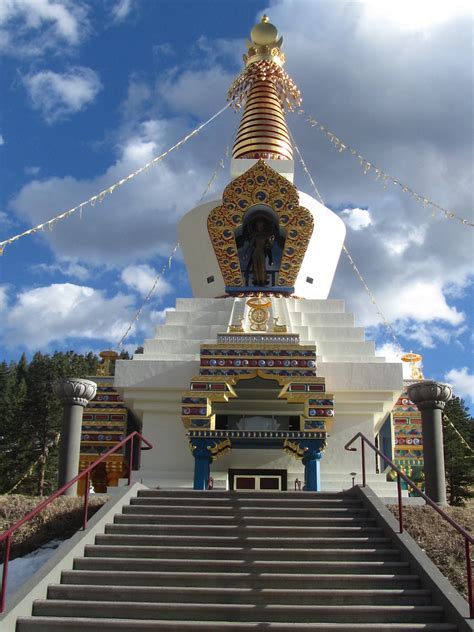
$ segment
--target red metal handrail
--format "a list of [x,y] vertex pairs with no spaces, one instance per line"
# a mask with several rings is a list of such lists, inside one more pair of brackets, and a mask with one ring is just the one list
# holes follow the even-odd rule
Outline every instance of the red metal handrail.
[[153,445],[144,437],[139,432],[135,431],[102,455],[93,463],[88,467],[42,502],[35,508],[21,519],[0,535],[0,543],[5,540],[4,557],[4,562],[0,603],[0,614],[5,611],[6,591],[8,576],[8,572],[12,535],[17,529],[40,513],[43,509],[81,479],[85,478],[85,487],[82,526],[84,530],[87,528],[88,516],[89,489],[91,473],[99,463],[103,462],[106,458],[120,449],[130,442],[127,477],[129,486],[131,484],[131,480],[133,464],[133,443],[136,437],[147,446],[140,449],[144,450],[153,449]]
[[471,553],[471,546],[474,542],[474,537],[465,529],[460,525],[446,512],[431,499],[407,476],[363,434],[359,432],[344,446],[347,451],[357,451],[356,447],[350,447],[359,437],[361,442],[362,478],[362,487],[366,486],[365,452],[364,445],[366,444],[384,460],[397,474],[397,484],[398,506],[399,523],[400,533],[404,532],[403,517],[403,509],[401,483],[401,478],[415,491],[424,499],[426,503],[434,509],[459,533],[463,536],[465,543],[466,563],[467,585],[470,619],[474,618],[474,598],[472,576]]

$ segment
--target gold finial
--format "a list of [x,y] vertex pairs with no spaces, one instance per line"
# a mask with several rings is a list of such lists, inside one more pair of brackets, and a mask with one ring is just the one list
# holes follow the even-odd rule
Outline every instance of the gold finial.
[[282,67],[284,60],[284,56],[280,49],[283,39],[279,36],[277,28],[271,23],[265,14],[259,22],[252,29],[250,35],[250,41],[246,41],[248,51],[248,55],[244,57],[247,64],[260,60],[273,61]]
[[411,375],[411,379],[416,380],[420,380],[424,379],[422,371],[418,364],[422,359],[422,355],[411,352],[404,354],[401,358],[402,361],[410,364]]
[[97,371],[97,375],[102,376],[107,376],[112,375],[111,369],[113,366],[119,355],[118,353],[112,350],[100,351],[99,355],[102,359],[102,362]]

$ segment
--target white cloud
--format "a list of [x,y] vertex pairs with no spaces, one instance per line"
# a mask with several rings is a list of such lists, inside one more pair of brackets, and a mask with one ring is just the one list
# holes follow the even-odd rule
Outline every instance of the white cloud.
[[0,146],[5,144],[5,142],[4,138],[2,134],[0,134]]
[[409,364],[401,361],[402,354],[397,346],[393,343],[386,343],[376,348],[375,355],[385,357],[387,362],[402,362],[403,376],[404,379],[409,379],[411,376],[411,370]]
[[112,9],[112,14],[114,22],[120,22],[126,19],[126,18],[132,10],[135,3],[134,0],[119,0]]
[[[158,255],[168,257],[176,239],[177,225],[181,217],[197,204],[216,166],[216,156],[222,156],[224,149],[219,133],[219,121],[214,126],[215,134],[198,135],[179,151],[172,154],[147,172],[141,174],[103,200],[102,204],[84,208],[81,221],[79,213],[54,225],[54,230],[39,234],[40,238],[46,240],[61,261],[71,260],[89,265],[123,266]],[[15,211],[31,225],[35,225],[68,209],[73,205],[110,186],[168,148],[192,129],[183,119],[148,119],[138,125],[119,145],[119,158],[105,172],[90,180],[81,180],[70,176],[32,181],[22,189],[12,204]],[[215,189],[229,176],[219,168]],[[229,111],[226,116],[233,117]]]
[[440,284],[436,281],[428,282],[430,281],[415,280],[412,282],[408,279],[404,286],[397,289],[396,295],[387,296],[384,302],[386,309],[392,320],[403,318],[410,318],[420,321],[430,321],[434,319],[442,320],[451,325],[456,326],[462,323],[465,316],[454,307],[450,307],[447,303]]
[[24,171],[26,175],[31,176],[37,176],[40,172],[42,167],[33,165],[32,166],[28,166],[24,168]]
[[[19,292],[13,301],[8,304],[7,286],[0,286],[0,309],[4,312],[0,336],[4,347],[9,348],[21,347],[30,350],[45,350],[67,346],[72,339],[82,339],[82,344],[85,349],[90,340],[92,345],[109,344],[115,346],[125,333],[136,312],[136,295],[131,295],[120,292],[112,296],[107,296],[105,291],[88,286],[69,283],[55,283]],[[145,310],[126,337],[127,344],[135,347],[142,343],[143,339],[151,336],[155,325],[163,321],[168,308],[161,310],[151,309]]]
[[445,374],[445,378],[453,387],[453,395],[466,399],[470,399],[474,403],[474,374],[469,372],[468,367],[463,367],[460,369],[452,369]]
[[401,226],[400,232],[393,234],[387,239],[383,241],[386,248],[391,255],[402,255],[412,245],[422,245],[424,241],[426,233],[426,226],[417,227],[415,226]]
[[[143,296],[147,295],[151,289],[157,276],[157,271],[147,265],[129,265],[122,271],[121,276],[122,281],[130,288],[135,290]],[[159,299],[163,296],[172,292],[173,288],[167,281],[160,277],[156,285],[154,296]]]
[[179,72],[175,68],[166,79],[160,81],[157,87],[160,98],[175,111],[191,112],[196,115],[202,117],[209,112],[209,95],[219,95],[216,104],[215,109],[224,104],[227,91],[234,78],[232,74],[224,71],[217,63],[210,68],[193,70],[186,70]]
[[60,46],[63,55],[67,50],[66,44],[72,47],[77,46],[88,32],[87,6],[78,0],[1,0],[0,5],[0,51],[16,56],[42,56],[46,51]]
[[[368,159],[398,179],[463,216],[473,207],[471,175],[472,153],[472,102],[470,60],[473,24],[459,11],[438,21],[416,37],[410,29],[379,28],[367,36],[368,15],[376,15],[373,7],[353,2],[300,2],[296,12],[293,0],[272,1],[271,20],[282,29],[288,71],[301,88],[305,112],[316,116],[346,143],[357,148]],[[472,267],[471,231],[459,223],[445,220],[439,212],[436,217],[401,189],[375,180],[373,170],[365,176],[350,151],[339,153],[329,141],[300,116],[288,114],[287,121],[309,168],[329,206],[343,209],[352,204],[359,210],[345,216],[354,226],[347,236],[347,247],[388,319],[400,335],[425,347],[456,338],[463,329],[465,317],[458,300],[469,284]],[[53,231],[38,236],[48,242],[56,256],[93,265],[128,266],[158,255],[167,256],[176,238],[176,225],[185,212],[195,206],[225,146],[231,143],[241,116],[228,112],[176,153],[106,198],[100,208],[85,209],[82,223],[76,216],[56,225]],[[219,62],[209,65],[209,55],[218,48],[216,40],[208,40],[192,63],[177,61],[175,70],[156,83],[131,80],[123,127],[116,133],[120,139],[117,159],[104,172],[87,181],[71,177],[46,179],[25,185],[12,204],[14,210],[31,224],[40,223],[111,184],[167,148],[210,114],[210,94],[223,101],[232,76]],[[342,254],[331,296],[345,299],[361,325],[375,326],[381,321],[364,289]],[[301,172],[295,175],[298,188],[310,193],[311,187]],[[181,117],[166,120],[161,112],[163,104]],[[226,168],[217,184],[230,180]],[[243,38],[236,44],[240,55],[244,50]]]
[[51,71],[42,71],[25,77],[24,82],[29,94],[34,109],[39,110],[44,118],[49,123],[66,118],[82,110],[93,102],[100,91],[102,87],[99,77],[96,72],[89,68],[83,67],[74,67],[62,74]]
[[353,230],[357,231],[367,227],[372,224],[372,220],[369,211],[364,209],[356,208],[346,209],[341,212],[341,214],[346,224]]
[[407,0],[363,0],[365,18],[368,27],[375,28],[381,31],[381,23],[388,24],[395,28],[408,31],[420,31],[427,30],[459,17],[472,15],[472,3],[468,0],[456,0],[448,3],[441,0],[418,0],[414,2]]
[[78,279],[80,281],[84,281],[90,278],[91,273],[85,266],[72,261],[71,262],[48,264],[42,263],[33,265],[31,271],[42,274],[50,274],[55,275],[58,273]]
[[16,223],[13,217],[5,212],[0,210],[0,227],[3,229],[10,229]]
[[5,285],[1,286],[0,287],[0,313],[6,310],[8,302],[8,287]]
[[30,349],[44,348],[51,343],[56,343],[77,337],[88,339],[103,339],[114,343],[118,340],[127,326],[127,322],[133,308],[133,298],[120,293],[110,298],[106,297],[104,292],[90,287],[65,283],[45,286],[20,292],[5,318],[4,329],[4,345],[9,346],[20,345]]

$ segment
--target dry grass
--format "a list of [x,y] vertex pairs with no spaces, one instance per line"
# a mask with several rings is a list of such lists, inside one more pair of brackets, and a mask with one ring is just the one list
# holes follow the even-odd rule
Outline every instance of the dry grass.
[[[467,599],[466,580],[466,563],[464,538],[455,531],[435,510],[427,506],[406,506],[403,511],[405,529],[425,552],[456,589]],[[474,505],[464,507],[448,507],[447,511],[454,520],[468,531],[474,531]],[[390,510],[398,517],[398,508],[391,505]]]
[[[10,560],[22,556],[35,550],[44,544],[54,539],[66,539],[72,536],[80,527],[82,523],[82,510],[83,502],[82,498],[61,496],[49,505],[37,516],[31,521],[22,526],[14,535],[12,543]],[[0,499],[0,533],[6,530],[37,506],[44,498],[19,495],[2,495]],[[102,496],[92,496],[90,500],[89,513],[89,518],[103,505],[107,498]],[[3,562],[4,547],[0,544],[0,562]]]

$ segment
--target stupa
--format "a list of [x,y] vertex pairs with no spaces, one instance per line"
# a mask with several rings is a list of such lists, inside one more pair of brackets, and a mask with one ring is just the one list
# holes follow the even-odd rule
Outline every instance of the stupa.
[[[300,104],[300,92],[283,68],[282,38],[266,16],[252,30],[244,59],[245,67],[229,90],[229,99],[243,111],[233,147],[230,181],[219,198],[192,209],[179,223],[179,237],[194,297],[177,300],[175,310],[167,312],[164,324],[156,326],[154,337],[144,341],[144,352],[116,365],[114,385],[126,404],[142,422],[142,431],[155,445],[154,451],[143,455],[139,477],[147,485],[165,488],[178,487],[244,489],[275,489],[337,490],[350,486],[353,472],[360,481],[360,455],[344,451],[344,446],[358,431],[375,440],[400,394],[403,384],[401,364],[375,355],[374,342],[365,340],[364,328],[355,326],[353,314],[347,313],[343,299],[328,299],[345,236],[345,225],[339,216],[294,185],[293,149],[284,111]],[[380,495],[388,495],[384,474],[377,474],[375,463],[368,482]]]

